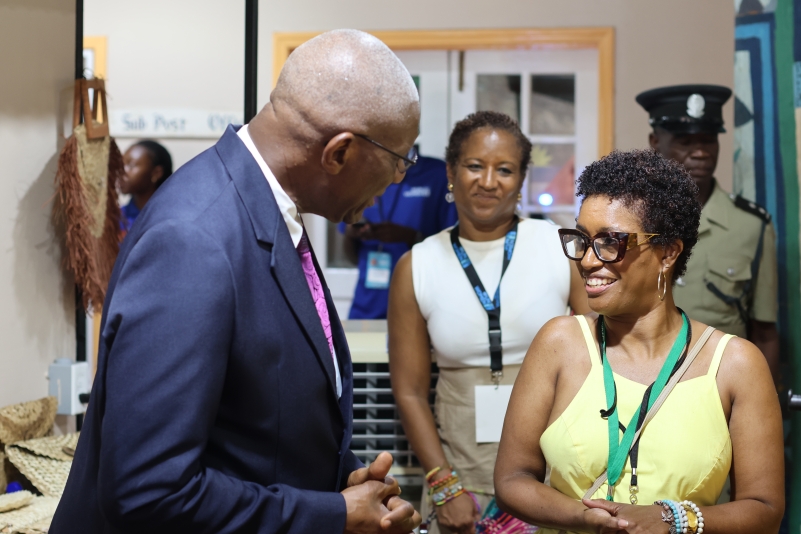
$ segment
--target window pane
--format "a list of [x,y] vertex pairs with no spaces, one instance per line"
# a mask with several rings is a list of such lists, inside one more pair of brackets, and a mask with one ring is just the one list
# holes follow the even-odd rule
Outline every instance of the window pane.
[[570,75],[532,75],[532,91],[530,97],[529,129],[531,135],[575,135],[575,75]]
[[529,168],[528,203],[534,209],[542,209],[547,212],[549,208],[559,206],[572,206],[575,202],[575,148],[573,144],[534,144],[532,151],[531,163]]
[[477,111],[493,111],[505,113],[520,123],[520,105],[521,75],[484,75],[478,74],[477,79]]

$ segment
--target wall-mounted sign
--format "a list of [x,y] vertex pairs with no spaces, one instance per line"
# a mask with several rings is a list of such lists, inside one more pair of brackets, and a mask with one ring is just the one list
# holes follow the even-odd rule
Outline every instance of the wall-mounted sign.
[[110,134],[115,137],[152,138],[205,138],[216,139],[221,136],[229,124],[243,124],[243,113],[238,111],[221,111],[178,108],[141,108],[137,109],[109,109]]

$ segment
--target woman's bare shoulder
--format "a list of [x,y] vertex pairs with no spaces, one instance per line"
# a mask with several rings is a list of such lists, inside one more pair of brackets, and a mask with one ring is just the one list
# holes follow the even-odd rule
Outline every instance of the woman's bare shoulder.
[[[546,360],[558,367],[569,364],[574,358],[585,357],[586,350],[576,350],[586,344],[580,323],[581,318],[574,316],[559,316],[550,320],[539,330],[528,351],[527,358],[536,358]],[[591,332],[593,330],[597,316],[589,314],[584,317],[589,324]]]
[[400,257],[396,265],[396,270],[399,266],[403,269],[408,269],[411,267],[412,257],[412,250],[408,250]]
[[[717,372],[718,383],[731,393],[735,393],[740,387],[747,387],[756,380],[772,384],[770,372],[766,359],[760,350],[751,342],[744,338],[733,336],[726,343]],[[707,369],[726,333],[716,329],[709,338],[699,358],[704,361],[704,369]],[[706,329],[708,325],[696,321],[692,321],[693,333],[698,332],[693,336],[696,340]],[[706,357],[701,358],[705,353]]]
[[[767,369],[767,365],[764,357],[760,350],[751,342],[744,338],[733,336],[727,341],[720,364],[720,372],[727,371],[738,373],[745,373]],[[710,357],[717,349],[726,333],[716,328],[706,343],[704,349],[710,353]],[[697,341],[709,326],[698,321],[692,320],[693,339]]]
[[720,367],[719,373],[725,373],[725,376],[729,376],[742,378],[750,376],[754,377],[754,373],[770,377],[770,371],[765,358],[761,351],[751,342],[746,339],[734,336],[729,340],[724,350]]
[[579,323],[579,319],[575,316],[559,316],[551,319],[543,325],[535,338],[535,341],[546,342],[550,343],[564,341],[581,334],[581,327]]

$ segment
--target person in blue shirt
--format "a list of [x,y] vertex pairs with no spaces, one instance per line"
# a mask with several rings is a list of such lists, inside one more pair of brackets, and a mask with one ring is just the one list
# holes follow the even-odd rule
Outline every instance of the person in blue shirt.
[[395,265],[402,255],[418,242],[455,224],[457,216],[454,204],[446,202],[447,179],[445,162],[439,159],[421,156],[415,165],[410,168],[402,182],[390,185],[382,196],[377,198],[373,206],[365,210],[362,222],[351,225],[340,224],[340,229],[345,235],[345,252],[349,259],[358,265],[359,277],[348,319],[386,319],[387,313],[390,277]]
[[120,193],[132,196],[129,203],[122,207],[122,215],[121,228],[124,232],[128,231],[144,206],[157,189],[172,173],[172,160],[170,154],[165,147],[156,141],[148,140],[143,140],[136,143],[127,149],[123,157],[125,174],[119,185]]

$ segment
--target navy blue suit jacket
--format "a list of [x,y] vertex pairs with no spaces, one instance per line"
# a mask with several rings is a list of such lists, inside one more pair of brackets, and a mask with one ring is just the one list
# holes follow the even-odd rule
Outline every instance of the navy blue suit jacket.
[[327,287],[326,295],[343,385],[341,399],[336,398],[334,363],[296,251],[266,178],[231,126],[217,144],[176,171],[149,202],[121,246],[104,305],[97,373],[84,425],[67,486],[50,530],[51,534],[83,533],[278,533],[297,534],[342,533],[347,512],[341,493],[350,472],[362,465],[349,449],[352,431],[352,367],[345,337]]

